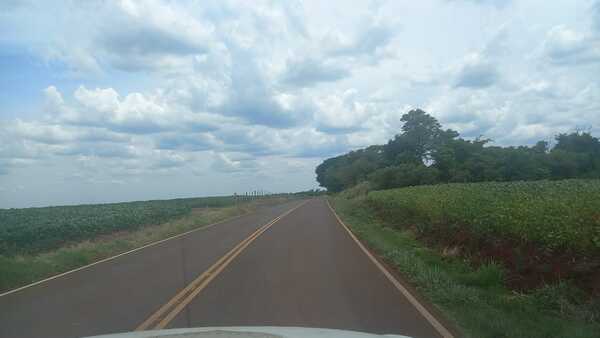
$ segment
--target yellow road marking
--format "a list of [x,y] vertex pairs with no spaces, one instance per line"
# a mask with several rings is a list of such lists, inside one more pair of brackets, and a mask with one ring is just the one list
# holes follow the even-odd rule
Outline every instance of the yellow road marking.
[[417,310],[438,332],[443,338],[454,338],[453,334],[440,323],[406,288],[369,252],[366,248],[357,238],[349,228],[340,218],[332,207],[328,200],[327,202],[329,208],[341,226],[347,231],[350,236],[368,257],[397,289],[400,291]]
[[257,238],[275,223],[303,205],[308,202],[306,201],[287,211],[259,228],[219,259],[210,267],[201,274],[171,299],[136,328],[136,331],[151,329],[161,329],[166,327],[195,297],[249,245]]
[[[258,234],[248,241],[234,253],[222,264],[213,272],[209,274],[207,278],[196,288],[192,291],[190,295],[184,299],[181,303],[179,303],[175,309],[157,325],[156,329],[162,329],[166,327],[171,320],[175,318],[177,314],[183,310],[212,280],[227,266],[248,246],[261,234],[269,228],[265,228]],[[274,222],[269,225],[269,227],[274,224]]]
[[235,216],[210,224],[206,225],[163,239],[153,242],[131,250],[106,258],[100,260],[81,267],[58,274],[21,287],[10,290],[0,294],[1,297],[24,290],[28,288],[43,284],[52,280],[60,278],[105,262],[111,261],[118,258],[162,243],[171,240],[187,235],[191,233],[207,229],[220,224],[228,222],[249,214],[249,211],[240,215]]
[[[187,294],[199,283],[208,276],[209,276],[211,271],[215,269],[219,266],[231,255],[245,242],[256,235],[262,228],[262,227],[254,232],[248,237],[241,242],[219,259],[208,269],[205,271],[173,297],[170,301],[165,304],[156,312],[140,325],[136,330],[144,330],[150,327],[150,325],[157,321],[163,314],[177,303],[181,298]],[[267,224],[269,224],[274,221],[272,221]]]

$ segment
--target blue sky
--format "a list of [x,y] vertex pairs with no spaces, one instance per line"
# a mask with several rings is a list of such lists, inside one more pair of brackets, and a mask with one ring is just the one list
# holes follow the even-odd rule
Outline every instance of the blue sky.
[[576,128],[588,128],[598,136],[600,121],[600,4],[597,0],[530,1],[486,0],[366,1],[349,4],[345,1],[112,1],[10,1],[0,2],[0,207],[18,207],[214,195],[260,189],[278,192],[316,188],[314,167],[327,157],[372,144],[383,143],[400,130],[400,116],[412,108],[422,108],[466,137],[486,136],[501,145],[530,144]]

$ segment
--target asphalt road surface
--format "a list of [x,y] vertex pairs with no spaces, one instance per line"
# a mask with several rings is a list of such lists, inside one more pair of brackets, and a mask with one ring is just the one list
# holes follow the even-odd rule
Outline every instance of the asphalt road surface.
[[367,256],[337,220],[324,199],[313,199],[306,201],[295,201],[275,206],[264,207],[257,212],[170,240],[10,294],[0,296],[0,337],[76,337],[130,331],[137,329],[213,326],[299,326],[344,329],[374,333],[401,334],[416,337],[439,337],[440,333]]

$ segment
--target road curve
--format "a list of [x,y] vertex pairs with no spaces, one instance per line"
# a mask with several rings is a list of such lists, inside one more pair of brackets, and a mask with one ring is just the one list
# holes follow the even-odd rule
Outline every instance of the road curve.
[[154,314],[167,328],[209,326],[298,326],[342,329],[368,332],[401,334],[416,337],[440,337],[439,333],[430,323],[398,290],[361,250],[337,221],[323,198],[306,201],[296,201],[264,208],[255,213],[171,240],[0,298],[0,337],[72,337],[130,331],[138,328]]

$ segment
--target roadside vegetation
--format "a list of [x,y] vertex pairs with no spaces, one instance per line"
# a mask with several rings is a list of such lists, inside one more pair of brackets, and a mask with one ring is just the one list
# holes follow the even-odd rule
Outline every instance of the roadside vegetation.
[[582,180],[573,179],[557,181],[494,182],[421,186],[370,192],[364,195],[364,203],[383,220],[397,228],[411,229],[419,239],[432,246],[440,247],[453,254],[466,257],[474,264],[484,264],[492,261],[503,266],[506,271],[506,284],[516,290],[526,290],[547,284],[567,281],[595,296],[600,296],[600,180]]
[[379,190],[427,184],[503,181],[556,180],[572,178],[600,178],[600,140],[587,132],[577,131],[557,135],[552,145],[549,141],[540,141],[532,146],[504,147],[491,145],[492,141],[481,136],[473,140],[467,140],[460,137],[458,132],[450,129],[444,129],[436,119],[419,109],[404,114],[401,119],[403,125],[400,133],[383,145],[375,145],[339,156],[327,159],[316,168],[317,181],[330,192],[338,192],[352,187],[362,182],[368,181],[374,190]]
[[442,128],[438,120],[417,108],[403,115],[401,131],[384,145],[375,145],[326,160],[316,168],[317,181],[331,193],[338,193],[332,200],[341,216],[363,241],[406,276],[423,294],[471,337],[598,337],[600,329],[600,139],[580,130],[557,135],[552,142],[540,141],[532,146],[503,147],[491,145],[492,141],[481,136],[473,140],[462,139],[457,131]]
[[138,229],[145,226],[158,224],[178,218],[190,213],[193,208],[220,207],[230,206],[235,203],[233,197],[210,197],[206,198],[193,198],[156,201],[142,201],[119,203],[15,209],[0,209],[0,255],[9,256],[20,254],[33,254],[59,248],[67,244],[93,238],[99,235],[112,233],[116,231],[126,231]]
[[216,197],[94,205],[0,210],[0,240],[2,251],[0,255],[0,292],[6,291],[67,271],[80,267],[153,242],[213,223],[250,212],[262,204],[282,203],[288,196],[273,196],[268,198],[237,202],[231,197]]
[[434,234],[444,236],[465,233],[477,240],[488,242],[501,238],[507,240],[511,239],[515,245],[530,243],[541,249],[552,251],[568,251],[573,253],[590,254],[600,254],[600,180],[585,180],[571,179],[558,181],[494,182],[419,186],[378,191],[368,194],[366,201],[383,217],[402,227],[414,226],[415,230],[422,234]]
[[[488,257],[484,259],[476,258],[477,250],[468,251],[456,243],[450,246],[437,235],[426,236],[437,232],[436,227],[447,227],[459,234],[465,226],[484,237],[499,229],[513,238],[518,238],[518,234],[527,234],[530,227],[535,234],[544,233],[534,226],[543,224],[545,215],[532,219],[528,213],[518,214],[521,206],[507,199],[521,190],[521,182],[497,187],[486,185],[459,185],[422,187],[422,191],[411,188],[383,191],[368,192],[364,185],[339,194],[331,199],[333,206],[353,232],[375,252],[406,277],[419,292],[444,313],[449,320],[455,323],[466,337],[597,337],[600,330],[600,299],[576,286],[575,281],[567,278],[524,288],[522,284],[517,287],[511,287],[510,278],[517,275],[501,262]],[[521,219],[523,226],[507,230],[495,228],[493,218],[500,214],[507,215],[513,210],[515,217]],[[472,202],[472,194],[487,196],[499,194],[498,198],[508,203],[503,206],[501,202],[481,208],[476,205],[470,211],[466,204]],[[466,191],[448,199],[451,212],[448,216],[457,215],[456,222],[450,222],[436,204],[448,197],[448,192],[462,189]],[[593,184],[596,194],[600,193],[598,182],[558,182],[553,186],[548,186],[549,182],[539,182],[540,187],[562,191],[560,184],[583,187],[587,183]],[[576,211],[566,211],[565,216],[554,215],[570,234],[569,224],[577,226],[578,220],[571,218]],[[510,251],[503,247],[504,252],[511,252],[515,257],[527,259],[527,253]],[[547,206],[560,206],[560,197],[556,196]],[[548,246],[557,249],[565,242],[561,239]],[[572,194],[561,197],[567,208]],[[462,223],[462,220],[481,220],[483,223]],[[506,192],[486,192],[492,188],[503,189]],[[433,204],[430,210],[426,207],[427,199]],[[571,243],[572,248],[581,249],[578,243]],[[456,238],[451,233],[447,232],[445,238]],[[586,239],[586,249],[593,245]],[[491,215],[492,219],[487,223],[486,215]],[[521,198],[521,202],[527,203],[527,199]],[[557,227],[550,227],[550,233]],[[582,215],[590,215],[589,210]],[[484,224],[492,224],[488,229]]]

